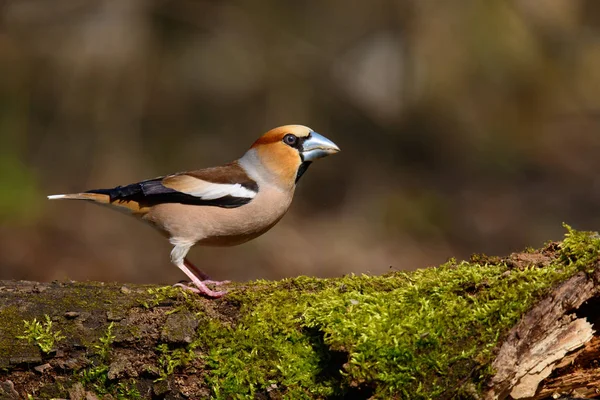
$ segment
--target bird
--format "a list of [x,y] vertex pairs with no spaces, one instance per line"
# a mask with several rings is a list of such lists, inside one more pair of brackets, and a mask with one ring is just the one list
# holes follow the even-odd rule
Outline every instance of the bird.
[[163,176],[109,189],[94,189],[79,193],[61,194],[46,196],[51,200],[63,199],[88,201],[122,211],[150,224],[166,237],[173,246],[170,255],[171,262],[176,266],[192,281],[188,284],[177,284],[185,289],[213,298],[219,298],[228,292],[221,290],[212,290],[207,284],[218,286],[226,282],[212,281],[204,272],[188,260],[187,253],[194,245],[227,247],[245,243],[265,233],[280,221],[290,207],[297,184],[313,161],[341,151],[335,143],[305,125],[285,125],[270,130],[256,140],[241,158],[224,165]]

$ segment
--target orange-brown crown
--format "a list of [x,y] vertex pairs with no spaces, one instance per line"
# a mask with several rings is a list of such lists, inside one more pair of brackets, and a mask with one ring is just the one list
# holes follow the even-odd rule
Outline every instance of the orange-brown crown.
[[251,147],[253,148],[257,146],[262,145],[279,142],[282,141],[284,136],[289,133],[296,135],[298,137],[305,137],[309,135],[312,130],[308,127],[301,125],[285,125],[273,129],[269,131],[262,136],[257,140],[254,143]]

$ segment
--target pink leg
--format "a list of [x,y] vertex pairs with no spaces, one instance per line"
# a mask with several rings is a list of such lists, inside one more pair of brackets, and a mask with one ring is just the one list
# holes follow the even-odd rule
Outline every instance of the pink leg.
[[214,291],[207,287],[205,283],[200,280],[195,274],[183,264],[177,266],[191,279],[194,286],[181,284],[177,284],[174,286],[179,286],[196,293],[200,293],[213,298],[217,298],[221,297],[227,293],[226,291]]
[[184,258],[184,265],[188,268],[201,280],[206,284],[212,284],[216,286],[217,286],[230,283],[231,282],[227,280],[223,281],[219,281],[211,280],[208,274],[207,274],[194,265],[193,263],[186,258]]
[[208,280],[210,279],[209,275],[204,272],[198,268],[186,258],[184,258],[184,265],[192,271],[197,277],[203,281]]
[[[208,278],[208,275],[203,272],[186,259],[185,257],[190,248],[196,243],[180,238],[171,238],[170,241],[174,246],[171,252],[171,259],[174,264],[192,281],[190,285],[178,284],[175,286],[179,286],[196,293],[200,293],[210,297],[217,298],[222,296],[228,292],[224,291],[214,291],[207,287],[203,279]],[[212,281],[207,281],[205,282],[209,283]]]

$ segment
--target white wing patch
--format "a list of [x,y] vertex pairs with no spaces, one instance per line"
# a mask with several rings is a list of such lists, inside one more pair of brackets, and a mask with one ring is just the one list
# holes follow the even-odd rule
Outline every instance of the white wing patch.
[[168,188],[173,189],[179,192],[205,200],[217,200],[229,196],[235,198],[240,198],[251,199],[255,197],[257,193],[253,190],[249,189],[238,183],[217,183],[211,182],[185,174],[168,176],[162,180],[162,185]]
[[220,184],[208,182],[197,179],[198,183],[197,187],[192,190],[185,190],[181,192],[207,200],[212,200],[228,196],[244,198],[254,198],[257,193],[246,188],[240,184]]

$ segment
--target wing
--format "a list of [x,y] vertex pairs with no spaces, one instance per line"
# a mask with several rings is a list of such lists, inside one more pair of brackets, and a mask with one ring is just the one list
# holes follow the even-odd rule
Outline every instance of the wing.
[[204,206],[214,206],[228,208],[235,208],[249,203],[258,194],[258,186],[236,162],[220,167],[210,168],[197,171],[176,174],[144,181],[125,186],[121,186],[111,189],[102,189],[92,190],[87,193],[95,193],[106,194],[110,196],[110,203],[134,202],[138,204],[137,208],[141,210],[154,205],[164,203],[177,203]]

